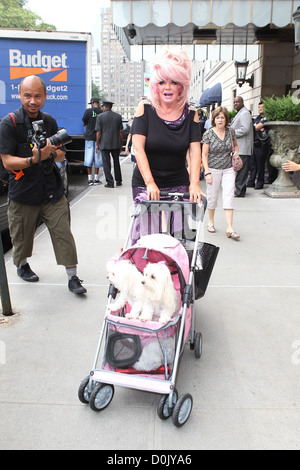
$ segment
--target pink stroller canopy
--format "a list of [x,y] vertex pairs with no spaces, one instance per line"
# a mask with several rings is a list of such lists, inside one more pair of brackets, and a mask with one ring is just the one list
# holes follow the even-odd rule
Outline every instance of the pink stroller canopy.
[[165,262],[169,269],[171,274],[175,289],[179,291],[183,292],[185,286],[188,281],[189,273],[189,260],[187,252],[181,243],[172,236],[163,234],[154,234],[150,235],[147,235],[139,239],[137,243],[123,252],[121,258],[130,260],[142,273],[148,262],[152,263]]

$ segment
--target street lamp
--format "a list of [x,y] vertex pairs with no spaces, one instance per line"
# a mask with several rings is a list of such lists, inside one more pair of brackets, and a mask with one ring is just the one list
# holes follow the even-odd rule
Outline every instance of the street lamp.
[[293,13],[293,17],[295,25],[294,27],[295,35],[295,49],[297,52],[300,48],[300,7],[298,7],[296,11],[296,12]]
[[249,63],[250,62],[245,60],[243,61],[235,61],[236,73],[236,83],[241,87],[244,83],[248,83],[253,89],[254,83],[254,74],[252,73],[251,77],[248,79],[246,79],[247,69]]
[[135,38],[137,34],[133,24],[131,24],[127,26],[128,31],[128,35],[130,39],[134,39]]

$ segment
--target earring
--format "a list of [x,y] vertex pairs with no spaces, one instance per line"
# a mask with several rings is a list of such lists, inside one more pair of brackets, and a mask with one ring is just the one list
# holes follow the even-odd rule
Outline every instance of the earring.
[[180,96],[179,97],[178,95],[177,100],[180,101]]

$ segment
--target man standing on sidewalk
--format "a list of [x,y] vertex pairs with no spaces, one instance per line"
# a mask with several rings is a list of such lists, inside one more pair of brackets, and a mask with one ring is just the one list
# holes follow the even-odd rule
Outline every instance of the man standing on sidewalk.
[[122,150],[123,135],[122,116],[119,114],[112,111],[113,102],[107,101],[103,101],[103,113],[97,116],[96,125],[96,152],[100,149],[102,153],[104,175],[106,179],[106,183],[105,187],[110,188],[114,188],[114,180],[111,173],[111,162],[110,158],[112,155],[114,167],[114,174],[117,187],[122,185],[122,178],[119,157]]
[[[99,169],[102,165],[102,158],[100,149],[96,153],[96,130],[95,132],[96,119],[99,114],[102,113],[102,109],[100,107],[100,100],[97,98],[92,98],[89,104],[93,107],[86,109],[86,110],[82,119],[84,127],[86,125],[85,141],[85,145],[84,164],[87,168],[88,178],[88,182],[89,186],[100,184],[102,183],[99,179]],[[93,164],[94,164],[95,178],[93,181],[92,170]]]
[[234,129],[239,150],[239,154],[243,162],[243,167],[237,173],[235,183],[235,197],[244,197],[246,192],[246,186],[248,177],[250,162],[253,146],[253,126],[251,114],[248,109],[244,106],[244,102],[242,97],[238,96],[234,100],[234,108],[236,109],[237,113],[231,123],[230,127]]
[[[57,264],[65,266],[68,279],[68,289],[75,294],[83,294],[87,292],[77,274],[77,250],[70,226],[70,211],[68,202],[64,194],[64,188],[55,161],[61,161],[65,159],[65,151],[63,147],[51,144],[48,138],[57,133],[58,127],[54,118],[48,114],[41,112],[47,97],[46,86],[42,79],[37,76],[27,76],[20,82],[19,95],[22,106],[2,119],[0,127],[0,152],[4,167],[9,171],[9,182],[8,197],[9,201],[8,212],[9,229],[13,247],[13,261],[17,269],[17,274],[26,282],[36,282],[40,279],[31,269],[27,260],[32,255],[35,231],[41,222],[45,223],[49,231],[56,258]],[[34,132],[32,124],[35,121],[42,121],[47,141],[45,146],[40,148],[34,138]]]
[[268,130],[264,127],[264,123],[268,120],[265,117],[263,107],[263,102],[260,102],[258,106],[258,116],[254,119],[253,123],[255,131],[254,132],[254,146],[250,161],[250,175],[247,183],[247,187],[252,187],[258,190],[263,189],[264,184],[265,166],[268,157],[271,153],[271,146],[270,139],[268,135]]

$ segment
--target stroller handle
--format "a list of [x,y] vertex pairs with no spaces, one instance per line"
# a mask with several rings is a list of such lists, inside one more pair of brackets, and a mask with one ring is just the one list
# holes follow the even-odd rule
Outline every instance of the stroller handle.
[[[170,197],[174,199],[175,200],[183,201],[183,199],[189,199],[190,195],[190,193],[188,192],[184,193],[174,192],[160,191],[160,196],[165,197]],[[204,205],[206,211],[207,202],[207,198],[206,200],[205,196],[201,195],[201,201]]]

